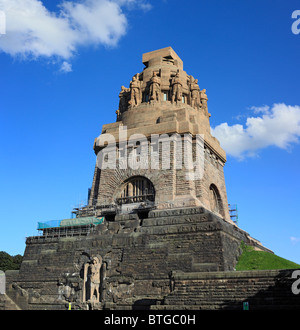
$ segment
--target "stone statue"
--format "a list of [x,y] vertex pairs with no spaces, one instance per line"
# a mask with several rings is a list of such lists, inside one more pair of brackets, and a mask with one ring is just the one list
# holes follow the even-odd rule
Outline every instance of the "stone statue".
[[117,120],[117,121],[121,121],[122,117],[121,112],[120,110],[116,110]]
[[158,77],[156,72],[153,72],[153,75],[150,82],[150,98],[151,100],[160,101],[160,96],[161,90],[160,88],[161,80],[159,76]]
[[200,91],[200,98],[203,110],[204,110],[206,114],[210,117],[210,113],[209,115],[208,110],[207,104],[208,98],[206,94],[206,89],[202,89],[204,90]]
[[97,256],[92,258],[89,262],[84,265],[84,276],[83,297],[83,302],[88,301],[92,302],[97,303],[100,301],[100,272],[102,264],[102,258],[99,256]]
[[190,87],[191,91],[191,106],[197,108],[197,107],[201,107],[200,94],[200,88],[198,84],[198,79],[196,79],[191,83]]
[[202,89],[204,90],[200,91],[200,96],[201,102],[204,108],[207,108],[207,104],[208,98],[206,94],[206,89]]
[[172,102],[173,104],[176,100],[176,104],[179,100],[179,102],[182,102],[182,84],[180,80],[179,74],[179,70],[178,70],[175,76],[172,80]]
[[140,87],[140,83],[136,76],[135,75],[132,79],[132,80],[130,83],[130,100],[129,102],[132,106],[136,106],[140,104],[141,102]]
[[123,86],[121,88],[121,92],[119,94],[120,101],[119,102],[119,109],[121,113],[125,112],[127,110],[128,106],[128,104],[130,96],[130,89]]

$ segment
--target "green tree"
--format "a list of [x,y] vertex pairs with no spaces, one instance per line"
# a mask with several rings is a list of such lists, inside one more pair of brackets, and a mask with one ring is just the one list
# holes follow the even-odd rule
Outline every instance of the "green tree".
[[20,269],[20,267],[23,257],[20,255],[12,256],[7,253],[3,251],[1,251],[0,254],[0,270],[4,271],[9,270],[16,270]]

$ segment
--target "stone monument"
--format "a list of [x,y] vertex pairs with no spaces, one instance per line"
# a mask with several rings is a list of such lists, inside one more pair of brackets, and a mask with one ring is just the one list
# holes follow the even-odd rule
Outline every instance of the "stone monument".
[[[134,75],[128,87],[121,86],[116,122],[103,125],[102,132],[94,141],[94,149],[97,159],[88,204],[75,210],[76,218],[62,221],[57,225],[47,223],[38,225],[42,235],[27,238],[24,258],[19,273],[7,274],[8,293],[23,309],[64,309],[71,304],[74,309],[120,309],[149,308],[156,309],[189,308],[192,301],[194,308],[227,306],[245,298],[246,290],[235,294],[241,298],[232,297],[233,288],[248,285],[249,274],[243,277],[235,275],[234,268],[241,251],[240,246],[242,241],[261,250],[270,251],[240,228],[230,219],[223,168],[226,161],[226,155],[218,140],[211,135],[206,90],[199,87],[198,80],[183,70],[183,62],[171,47],[143,54],[144,71]],[[221,282],[219,300],[203,301],[205,294],[213,298],[212,290],[204,294],[202,290],[223,279],[231,289],[227,292]],[[263,283],[267,286],[273,281],[275,273],[265,275]],[[262,290],[261,286],[251,291]],[[260,275],[255,274],[259,283]]]

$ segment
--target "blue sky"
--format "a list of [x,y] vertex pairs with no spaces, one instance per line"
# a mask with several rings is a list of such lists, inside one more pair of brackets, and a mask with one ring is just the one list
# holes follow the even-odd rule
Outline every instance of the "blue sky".
[[181,0],[90,0],[74,1],[0,0],[0,9],[6,13],[6,34],[0,35],[0,185],[0,249],[12,254],[24,253],[26,236],[36,235],[37,222],[70,217],[71,209],[87,198],[87,189],[91,187],[95,162],[93,142],[100,133],[103,124],[115,121],[115,112],[118,107],[118,94],[122,85],[128,86],[133,75],[143,70],[142,53],[171,45],[183,61],[185,70],[199,80],[200,89],[206,88],[213,132],[218,137],[227,153],[225,176],[229,202],[238,204],[240,227],[282,257],[300,263],[299,179],[300,175],[300,103],[299,82],[300,34],[292,33],[293,12],[300,9],[300,1],[268,0],[215,0],[211,1]]

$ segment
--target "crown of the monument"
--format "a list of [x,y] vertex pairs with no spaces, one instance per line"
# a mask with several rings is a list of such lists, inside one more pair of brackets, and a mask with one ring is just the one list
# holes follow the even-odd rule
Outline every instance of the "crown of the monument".
[[[225,151],[221,148],[218,140],[212,136],[209,122],[210,114],[208,113],[206,89],[201,90],[198,84],[198,80],[191,75],[187,74],[183,69],[183,63],[181,59],[171,47],[165,48],[145,53],[142,55],[142,61],[145,66],[142,72],[135,74],[127,87],[122,86],[119,95],[119,107],[116,112],[117,116],[117,122],[103,125],[102,132],[113,135],[116,141],[120,141],[119,130],[120,126],[126,127],[128,136],[135,134],[142,134],[148,138],[153,134],[190,134],[194,137],[198,134],[204,135],[205,142],[225,163],[226,159]],[[95,141],[94,148],[96,155],[101,148],[98,138]]]
[[153,51],[146,53],[143,54],[142,60],[143,64],[147,67],[157,65],[169,64],[168,65],[172,64],[177,67],[181,69],[183,69],[183,63],[179,56],[176,53],[171,47],[167,47],[165,48]]
[[150,104],[164,107],[167,105],[190,106],[199,110],[208,117],[210,116],[207,109],[207,97],[205,89],[201,90],[198,84],[198,80],[192,76],[187,74],[183,69],[183,63],[181,59],[171,47],[164,48],[143,54],[142,61],[145,66],[143,72],[135,74],[132,79],[128,88],[122,86],[120,94],[119,108],[117,111],[117,121],[122,120],[124,113],[132,108],[142,105]]

